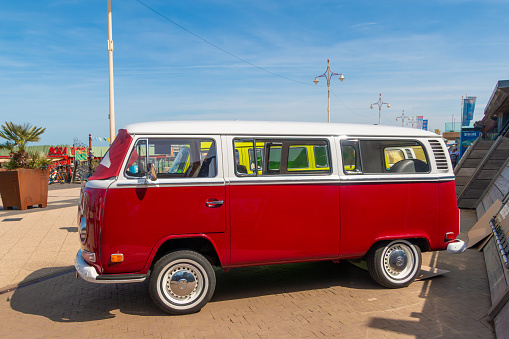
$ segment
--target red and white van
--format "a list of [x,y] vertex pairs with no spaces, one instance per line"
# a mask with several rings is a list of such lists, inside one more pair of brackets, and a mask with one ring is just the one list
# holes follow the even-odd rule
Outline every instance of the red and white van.
[[[150,293],[157,306],[170,313],[181,314],[197,312],[210,300],[215,288],[214,266],[227,270],[236,267],[322,260],[365,259],[373,279],[382,285],[391,288],[408,286],[420,272],[421,252],[441,250],[457,253],[465,251],[465,242],[456,239],[459,232],[459,211],[457,207],[453,171],[446,147],[440,136],[423,130],[366,125],[278,122],[193,122],[156,122],[132,124],[121,130],[94,174],[81,190],[78,219],[82,244],[75,261],[76,270],[84,280],[96,283],[127,283],[148,280]],[[406,150],[412,157],[403,156],[394,163],[387,163],[393,156],[394,150]]]

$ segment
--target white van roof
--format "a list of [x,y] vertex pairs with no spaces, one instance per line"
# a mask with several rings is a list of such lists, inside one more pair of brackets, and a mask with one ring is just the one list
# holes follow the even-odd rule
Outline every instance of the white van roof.
[[437,134],[427,131],[417,129],[388,126],[330,123],[304,122],[248,121],[161,121],[157,122],[146,122],[127,125],[125,128],[129,134],[134,134],[138,135],[143,134],[151,135],[164,134],[178,134],[183,135],[187,134],[202,135],[206,134],[219,135],[270,135],[331,136],[347,135],[350,136],[391,136],[400,137],[404,136],[415,137],[439,137]]

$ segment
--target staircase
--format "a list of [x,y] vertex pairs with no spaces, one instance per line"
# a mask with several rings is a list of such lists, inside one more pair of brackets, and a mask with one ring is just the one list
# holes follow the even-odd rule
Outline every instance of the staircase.
[[495,141],[478,139],[471,145],[458,164],[455,169],[457,202],[459,208],[475,208],[479,200],[503,167],[509,156],[509,139],[500,135]]

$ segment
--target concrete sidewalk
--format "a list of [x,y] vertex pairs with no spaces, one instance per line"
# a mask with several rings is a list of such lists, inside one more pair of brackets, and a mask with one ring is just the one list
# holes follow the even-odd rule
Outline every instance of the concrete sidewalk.
[[51,186],[48,195],[48,205],[45,209],[36,207],[25,210],[6,210],[0,209],[0,291],[15,287],[20,283],[36,280],[49,275],[72,269],[74,262],[74,257],[79,248],[78,229],[76,224],[77,210],[80,188],[72,184]]

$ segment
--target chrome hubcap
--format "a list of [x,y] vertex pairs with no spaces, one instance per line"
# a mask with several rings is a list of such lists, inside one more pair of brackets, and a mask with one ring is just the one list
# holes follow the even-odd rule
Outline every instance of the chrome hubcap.
[[386,249],[383,260],[383,264],[385,271],[391,278],[396,279],[403,279],[407,277],[411,272],[413,268],[415,259],[412,250],[406,245],[401,243],[397,243]]
[[404,251],[398,249],[391,252],[388,259],[390,268],[393,272],[400,272],[404,270],[406,268],[407,264],[407,260],[406,255]]
[[167,281],[167,287],[173,295],[177,297],[184,298],[194,292],[197,286],[196,276],[187,269],[185,268],[179,268],[170,273],[170,280]]
[[203,273],[195,266],[190,263],[178,263],[169,267],[164,274],[161,282],[161,286],[166,297],[171,303],[178,304],[188,304],[193,302],[201,297],[204,286],[204,280]]

